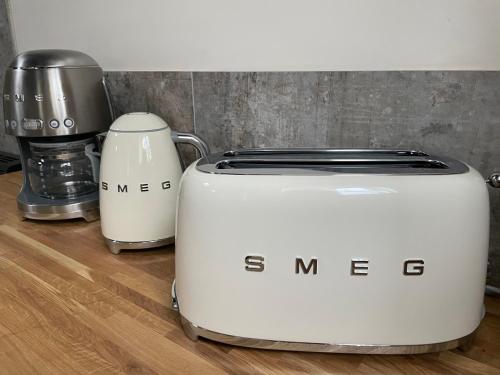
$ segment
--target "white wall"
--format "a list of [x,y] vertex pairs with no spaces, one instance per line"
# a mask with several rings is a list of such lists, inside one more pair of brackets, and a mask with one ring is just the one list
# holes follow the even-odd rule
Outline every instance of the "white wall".
[[500,70],[500,0],[150,0],[9,0],[17,51],[44,48],[63,48],[80,50],[91,54],[106,70],[147,70],[230,71],[299,70]]

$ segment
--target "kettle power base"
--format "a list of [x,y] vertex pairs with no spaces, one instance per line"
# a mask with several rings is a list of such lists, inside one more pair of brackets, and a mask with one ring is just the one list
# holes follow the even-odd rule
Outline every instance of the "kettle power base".
[[195,342],[201,337],[214,341],[236,346],[260,349],[311,352],[354,354],[400,355],[403,354],[419,354],[444,351],[458,348],[466,351],[471,345],[477,331],[477,327],[472,333],[460,338],[444,342],[426,344],[410,345],[386,345],[342,344],[308,343],[296,342],[278,341],[262,339],[246,338],[224,334],[205,329],[192,323],[181,315],[181,323],[186,336]]
[[175,243],[175,237],[166,238],[157,240],[147,241],[130,242],[124,241],[119,241],[106,238],[105,239],[106,244],[112,253],[116,255],[120,254],[121,250],[138,250],[149,249],[169,245]]

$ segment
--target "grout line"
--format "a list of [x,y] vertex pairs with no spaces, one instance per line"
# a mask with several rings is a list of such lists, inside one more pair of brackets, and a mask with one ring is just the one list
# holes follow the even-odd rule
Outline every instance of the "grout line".
[[194,84],[193,76],[193,72],[190,73],[191,77],[191,83],[192,99],[192,103],[193,121],[193,131],[196,135],[196,116],[195,103]]

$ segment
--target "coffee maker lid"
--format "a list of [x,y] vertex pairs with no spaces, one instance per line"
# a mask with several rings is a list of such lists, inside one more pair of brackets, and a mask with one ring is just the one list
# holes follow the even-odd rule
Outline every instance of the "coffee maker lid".
[[156,131],[165,129],[169,129],[167,123],[157,115],[147,112],[135,112],[131,113],[128,113],[121,116],[113,122],[109,129],[110,131],[123,132],[135,132]]
[[72,50],[52,49],[45,49],[41,50],[35,50],[23,52],[15,57],[9,66],[14,69],[32,69],[55,68],[99,67],[98,63],[91,57],[81,52]]

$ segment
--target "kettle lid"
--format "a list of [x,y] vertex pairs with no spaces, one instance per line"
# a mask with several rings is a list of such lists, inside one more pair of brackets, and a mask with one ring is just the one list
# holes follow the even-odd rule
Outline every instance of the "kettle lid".
[[156,115],[152,113],[146,112],[134,112],[132,113],[128,113],[121,116],[113,122],[109,129],[110,131],[125,132],[131,132],[154,131],[168,129],[168,125],[163,119]]

